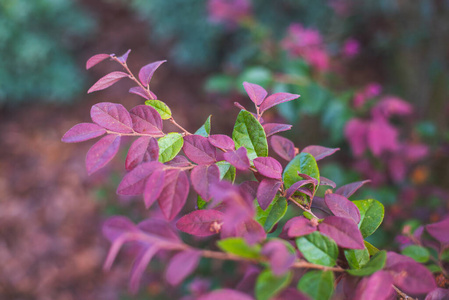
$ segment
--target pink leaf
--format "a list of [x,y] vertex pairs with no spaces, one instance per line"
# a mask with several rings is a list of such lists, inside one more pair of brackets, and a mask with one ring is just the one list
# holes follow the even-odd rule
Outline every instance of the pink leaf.
[[266,96],[267,96],[267,91],[262,87],[256,84],[249,83],[247,82],[243,82],[243,85],[248,95],[252,101],[254,103],[258,106],[264,101]]
[[180,155],[176,155],[171,161],[165,163],[166,165],[177,168],[181,168],[188,167],[192,165],[185,156]]
[[355,293],[354,299],[373,300],[386,300],[391,299],[392,294],[393,290],[393,277],[388,272],[380,270],[376,272],[370,276],[363,278],[357,286]]
[[137,133],[147,134],[159,137],[165,135],[162,131],[162,120],[160,115],[153,107],[145,105],[139,105],[130,110],[130,115],[132,120],[133,126],[134,131],[139,132]]
[[323,177],[320,176],[320,186],[322,185],[329,186],[333,188],[336,188],[336,183],[331,180],[327,178]]
[[156,70],[162,63],[166,62],[166,60],[162,60],[164,61],[157,61],[144,66],[144,67],[141,68],[139,72],[139,78],[141,82],[145,87],[148,86],[151,80],[153,75]]
[[152,161],[158,161],[159,151],[158,143],[155,138],[147,136],[139,138],[133,142],[128,152],[125,163],[126,170],[130,171],[135,168],[139,164]]
[[209,293],[198,298],[198,300],[254,300],[252,297],[244,293],[229,289],[222,289],[220,290],[216,290]]
[[207,138],[199,135],[189,135],[184,137],[184,141],[183,148],[185,154],[189,159],[198,164],[213,164],[216,160],[216,151],[215,147],[211,144]]
[[148,209],[157,199],[160,195],[162,191],[164,186],[165,176],[165,170],[161,169],[156,169],[148,178],[145,184],[144,195],[144,199],[145,207]]
[[211,198],[210,190],[209,190],[212,185],[220,181],[220,171],[217,165],[213,164],[211,165],[201,165],[195,166],[191,172],[191,181],[194,189],[205,201],[209,201]]
[[250,219],[236,226],[235,231],[235,236],[244,238],[248,244],[252,245],[252,244],[264,241],[266,238],[266,233],[264,229],[261,224],[253,219]]
[[127,50],[122,56],[117,57],[117,60],[123,64],[125,64],[127,60],[128,56],[131,51],[131,49]]
[[224,153],[224,157],[227,162],[228,162],[236,168],[240,170],[247,170],[250,166],[250,162],[248,157],[246,148],[242,147],[241,147],[235,151],[231,151]]
[[278,240],[272,240],[265,244],[262,250],[262,254],[268,258],[271,269],[276,276],[280,276],[286,273],[293,264],[296,258],[296,255],[290,252],[286,245],[282,242]]
[[234,142],[229,136],[220,134],[215,134],[217,135],[210,135],[208,138],[209,142],[214,146],[222,149],[231,151],[235,149],[235,145]]
[[276,93],[267,97],[260,106],[260,110],[262,113],[268,109],[276,105],[293,100],[301,96],[299,96],[299,95],[287,93]]
[[351,147],[352,151],[356,157],[361,156],[367,148],[367,135],[369,128],[369,124],[365,121],[358,119],[351,119],[345,124],[344,134],[349,143]]
[[359,223],[361,218],[360,213],[356,205],[345,197],[337,194],[325,194],[325,202],[331,211],[335,216],[343,217],[352,219],[355,223]]
[[[129,93],[132,93],[140,96],[144,98],[145,99],[150,99],[150,98],[147,93],[148,92],[139,86],[136,86],[129,89]],[[153,99],[155,99],[154,97]]]
[[345,248],[352,249],[364,249],[364,245],[363,238],[356,224],[352,219],[334,216],[330,216],[325,218],[323,222],[318,226],[319,231],[332,239],[336,242],[338,246]]
[[88,174],[90,175],[96,171],[103,167],[115,156],[119,149],[120,143],[120,136],[116,135],[109,135],[102,138],[95,144],[91,147],[86,156],[86,166]]
[[186,250],[176,254],[176,255],[172,257],[168,265],[166,272],[166,278],[168,282],[172,285],[177,285],[181,283],[184,279],[194,271],[197,267],[201,257],[201,252],[197,250]]
[[361,187],[366,183],[370,182],[370,180],[364,180],[366,181],[361,181],[355,182],[342,186],[335,191],[335,193],[343,196],[347,198],[348,198],[352,195]]
[[[286,194],[286,198],[288,199],[294,195],[296,191],[299,191],[308,195],[313,198],[313,194],[315,190],[315,187],[317,183],[316,179],[307,179],[305,180],[301,180],[296,182],[287,189]],[[304,186],[308,185],[311,184],[312,186],[311,191],[310,189],[302,188]]]
[[273,300],[309,300],[311,299],[296,289],[294,288],[285,288],[280,294],[276,296]]
[[146,234],[156,236],[171,242],[178,243],[182,243],[182,242],[177,233],[172,227],[170,223],[166,222],[165,220],[152,218],[151,219],[147,219],[139,223],[137,227]]
[[269,178],[280,179],[282,176],[282,170],[283,172],[282,166],[277,160],[271,157],[258,157],[253,160],[254,165],[258,172],[262,175]]
[[260,183],[257,192],[257,200],[260,206],[263,210],[266,210],[271,203],[275,197],[281,185],[281,180],[271,179],[266,178],[268,179],[263,179]]
[[295,217],[291,219],[285,224],[284,229],[285,230],[287,230],[287,233],[290,238],[293,238],[302,236],[307,235],[317,230],[316,224],[314,225],[311,221],[306,218],[302,216],[298,216],[300,217]]
[[218,233],[220,230],[223,222],[223,218],[224,214],[219,211],[210,209],[208,210],[200,210],[194,211],[182,217],[177,221],[176,225],[178,229],[189,234],[203,237],[212,235]]
[[67,143],[71,143],[80,142],[95,138],[100,136],[106,133],[105,129],[95,124],[91,123],[81,123],[74,126],[63,135],[62,141]]
[[368,128],[367,140],[368,146],[374,155],[374,156],[378,157],[386,151],[395,151],[399,148],[398,139],[397,141],[398,134],[398,130],[385,120],[381,117],[379,117],[370,122]]
[[267,137],[271,136],[277,133],[289,130],[292,128],[292,125],[287,124],[271,123],[265,123],[267,124],[263,124],[263,127]]
[[426,296],[425,300],[448,300],[449,298],[449,290],[447,289],[440,288],[436,288]]
[[337,151],[341,149],[337,148],[329,148],[320,146],[312,145],[311,146],[305,147],[302,151],[302,152],[309,153],[314,157],[316,161],[320,160],[335,153]]
[[166,172],[165,178],[165,182],[164,187],[158,199],[158,202],[163,214],[168,220],[172,220],[182,209],[186,201],[189,191],[190,184],[187,176],[185,172],[175,169],[171,169]]
[[112,103],[106,102],[102,102],[92,106],[90,114],[93,121],[102,127],[109,130],[120,133],[133,133],[132,124],[132,120],[130,115],[123,105],[119,104]]
[[240,103],[237,102],[234,102],[234,105],[238,108],[242,110],[246,110],[245,106],[244,108]]
[[120,183],[117,189],[117,194],[122,195],[141,195],[144,191],[145,183],[148,177],[157,169],[164,168],[164,165],[156,161],[151,162],[143,163],[134,168],[133,170],[126,174]]
[[129,289],[132,294],[137,293],[142,276],[147,266],[159,249],[157,246],[153,245],[147,248],[143,248],[135,260],[132,267],[131,274],[129,282]]
[[288,161],[291,161],[295,156],[295,147],[293,143],[289,139],[279,136],[276,135],[271,137],[271,146],[275,153],[279,155],[282,158]]
[[449,244],[449,217],[437,223],[426,225],[425,227],[428,233],[437,240],[444,245]]
[[121,79],[125,77],[129,77],[130,76],[126,73],[118,71],[114,71],[106,75],[98,80],[88,91],[88,93],[93,93],[91,92],[102,90],[107,88],[111,86]]
[[127,232],[137,231],[137,229],[136,225],[127,218],[123,216],[113,216],[106,220],[103,225],[102,230],[103,234],[108,240],[112,242],[116,239],[123,234]]
[[110,58],[110,55],[108,54],[98,54],[89,58],[87,62],[86,63],[86,70],[89,69],[99,63],[108,58]]

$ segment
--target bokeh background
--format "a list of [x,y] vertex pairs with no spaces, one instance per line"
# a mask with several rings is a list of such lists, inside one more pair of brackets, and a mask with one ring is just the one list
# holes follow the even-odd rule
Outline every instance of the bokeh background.
[[[60,140],[65,131],[77,123],[89,121],[90,106],[100,101],[119,102],[129,108],[141,103],[139,97],[127,93],[132,83],[121,83],[105,91],[87,95],[86,90],[100,77],[117,67],[106,61],[88,71],[84,70],[86,60],[96,53],[123,53],[132,48],[128,64],[136,73],[144,64],[163,59],[169,60],[157,72],[152,82],[152,90],[171,107],[177,121],[190,131],[195,130],[212,114],[212,132],[230,134],[238,109],[233,106],[234,100],[249,106],[250,102],[242,92],[242,81],[258,83],[272,91],[285,91],[301,94],[301,100],[281,107],[267,116],[270,121],[293,123],[295,129],[287,135],[299,149],[311,144],[342,148],[339,153],[321,163],[322,175],[342,184],[365,179],[373,180],[358,196],[376,198],[387,207],[385,223],[371,241],[380,247],[399,250],[404,242],[403,227],[412,228],[442,219],[449,211],[449,42],[449,0],[404,1],[400,0],[315,0],[151,0],[0,0],[0,195],[0,299],[131,299],[125,289],[130,264],[125,254],[110,272],[104,273],[101,268],[109,246],[101,234],[101,224],[109,215],[126,214],[139,221],[150,215],[140,202],[115,196],[115,189],[125,171],[123,162],[127,149],[124,143],[119,157],[103,170],[88,178],[84,165],[85,154],[93,142],[78,144],[63,144]],[[162,266],[155,263],[140,294],[133,299],[176,299],[216,283],[204,279],[209,272],[223,271],[222,280],[226,280],[226,270],[219,266],[202,266],[198,275],[176,290],[169,287],[160,275]]]

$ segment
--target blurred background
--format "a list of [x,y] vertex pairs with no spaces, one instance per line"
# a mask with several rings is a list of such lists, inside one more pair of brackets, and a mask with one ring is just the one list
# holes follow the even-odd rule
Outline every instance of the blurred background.
[[[322,175],[333,180],[339,185],[366,179],[372,179],[353,199],[375,198],[386,206],[386,217],[382,228],[370,240],[377,246],[398,250],[404,242],[402,231],[442,219],[449,211],[449,42],[449,0],[404,1],[400,0],[315,0],[151,0],[0,0],[0,192],[0,299],[132,299],[125,290],[130,265],[125,256],[107,274],[101,270],[109,246],[101,234],[101,224],[109,215],[126,214],[137,221],[147,217],[153,212],[144,211],[140,201],[119,198],[114,192],[124,173],[124,161],[129,143],[123,143],[119,157],[104,169],[89,177],[84,166],[85,154],[94,141],[78,144],[63,144],[60,140],[63,134],[76,123],[89,121],[90,106],[105,101],[121,103],[129,109],[142,102],[138,96],[126,93],[132,84],[123,82],[105,91],[87,95],[86,90],[99,78],[118,67],[106,61],[88,71],[84,70],[86,60],[96,53],[114,53],[120,55],[132,48],[127,64],[136,73],[144,64],[163,59],[169,60],[156,72],[151,89],[171,107],[177,122],[190,131],[195,130],[212,114],[212,132],[230,134],[238,111],[232,104],[235,100],[250,108],[250,100],[243,94],[242,81],[259,83],[271,92],[282,91],[301,94],[300,100],[285,104],[265,115],[268,121],[294,124],[293,130],[285,134],[300,149],[311,144],[342,148],[337,154],[319,163]],[[198,273],[177,289],[169,288],[160,275],[162,267],[155,262],[147,276],[148,282],[135,299],[177,299],[184,295],[192,295],[217,283],[204,278],[213,271],[223,270],[221,265],[203,265]],[[231,280],[225,270],[220,280]]]

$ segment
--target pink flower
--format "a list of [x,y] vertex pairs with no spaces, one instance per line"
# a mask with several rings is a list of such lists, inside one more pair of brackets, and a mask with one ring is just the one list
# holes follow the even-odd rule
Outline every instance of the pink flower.
[[344,42],[342,50],[343,55],[350,58],[355,56],[359,53],[360,49],[360,43],[356,40],[352,38],[348,39]]
[[212,22],[225,24],[228,28],[232,28],[236,26],[241,20],[251,15],[252,11],[252,6],[250,0],[208,0],[208,9],[209,17]]
[[409,115],[413,112],[413,107],[407,102],[397,97],[393,96],[387,96],[382,98],[373,109],[372,114],[375,115],[380,115],[386,118],[396,115],[402,116]]

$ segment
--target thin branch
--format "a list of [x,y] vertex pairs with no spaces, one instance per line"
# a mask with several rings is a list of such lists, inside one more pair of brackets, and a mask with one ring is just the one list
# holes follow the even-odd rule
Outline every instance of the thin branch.
[[401,297],[405,300],[417,300],[417,298],[414,298],[409,296],[403,292],[398,288],[394,285],[393,286],[393,287],[400,297]]
[[161,132],[163,133],[160,135],[149,134],[139,133],[135,131],[134,131],[131,133],[125,133],[115,132],[110,130],[106,130],[107,135],[108,134],[111,134],[123,136],[147,136],[156,138],[160,137],[165,136],[165,133]]
[[115,55],[112,59],[118,62],[128,73],[130,75],[130,79],[137,83],[139,87],[141,87],[145,92],[149,98],[150,99],[154,99],[149,91],[149,87],[145,87],[133,74],[127,65],[126,62],[123,63],[120,61],[118,59]]
[[172,116],[169,120],[169,121],[183,131],[184,135],[192,135],[192,133],[191,133],[185,129],[175,121],[173,117]]

